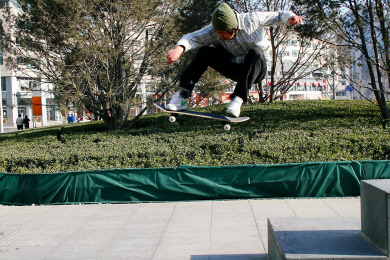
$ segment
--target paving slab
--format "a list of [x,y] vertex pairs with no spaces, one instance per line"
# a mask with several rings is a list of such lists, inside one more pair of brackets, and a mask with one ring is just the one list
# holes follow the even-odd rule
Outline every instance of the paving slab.
[[199,260],[208,259],[267,259],[268,244],[267,217],[304,217],[315,218],[322,215],[345,220],[352,227],[360,228],[360,198],[354,198],[306,199],[273,199],[181,202],[127,204],[54,205],[50,206],[0,206],[0,259],[181,259]]

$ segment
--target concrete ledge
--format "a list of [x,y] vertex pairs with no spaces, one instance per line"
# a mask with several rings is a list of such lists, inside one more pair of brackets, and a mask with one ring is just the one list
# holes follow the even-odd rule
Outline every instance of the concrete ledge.
[[371,180],[361,181],[361,227],[362,233],[387,255],[390,253],[389,215],[390,207],[390,180],[380,179],[382,180]]
[[270,260],[283,259],[373,259],[386,259],[386,256],[381,252],[368,240],[363,235],[360,230],[353,229],[348,222],[344,219],[300,218],[285,218],[281,219],[268,219],[268,257]]

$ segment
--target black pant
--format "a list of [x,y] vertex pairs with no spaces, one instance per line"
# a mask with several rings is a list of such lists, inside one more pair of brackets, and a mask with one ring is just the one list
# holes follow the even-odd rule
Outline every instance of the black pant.
[[239,63],[233,62],[233,55],[221,47],[203,46],[197,52],[189,65],[184,71],[181,76],[179,89],[184,92],[189,96],[200,78],[209,66],[226,77],[237,82],[236,88],[230,97],[232,99],[236,96],[241,97],[245,103],[247,100],[248,91],[254,83],[259,82],[265,78],[267,67],[266,61],[264,55],[260,49],[261,48],[254,48],[249,51],[245,58],[244,63]]

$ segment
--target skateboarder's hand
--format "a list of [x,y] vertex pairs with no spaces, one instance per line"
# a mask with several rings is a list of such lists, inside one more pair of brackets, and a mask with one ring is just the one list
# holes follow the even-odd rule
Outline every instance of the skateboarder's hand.
[[298,16],[299,15],[295,15],[295,16],[290,17],[288,21],[288,24],[291,25],[299,25],[303,23],[306,19],[306,18]]
[[167,58],[167,63],[168,65],[177,61],[180,57],[184,51],[184,47],[182,46],[176,46],[175,48],[168,51],[166,56]]

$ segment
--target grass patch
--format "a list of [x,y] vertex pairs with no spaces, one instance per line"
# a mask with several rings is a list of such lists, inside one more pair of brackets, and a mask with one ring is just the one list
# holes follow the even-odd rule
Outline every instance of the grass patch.
[[[232,130],[228,132],[224,131],[221,123],[217,121],[187,116],[179,116],[177,122],[173,124],[169,123],[167,113],[142,116],[133,129],[126,131],[111,131],[101,122],[82,123],[78,124],[48,127],[10,133],[0,135],[0,172],[19,173],[49,173],[104,169],[129,168],[172,167],[183,165],[212,166],[250,164],[274,164],[316,161],[365,160],[389,160],[390,156],[389,130],[383,130],[378,108],[367,101],[289,101],[262,104],[244,105],[242,109],[242,116],[249,116],[252,120],[238,124],[232,124]],[[226,110],[226,104],[196,110],[222,114]]]

